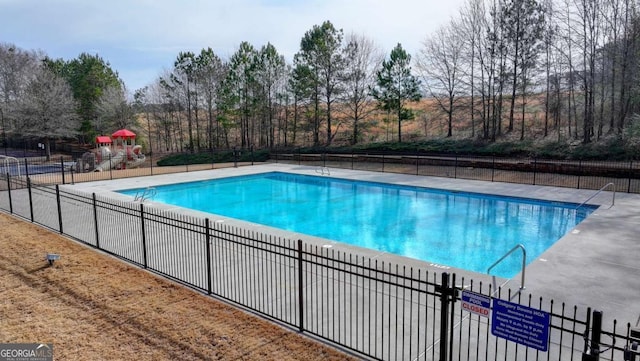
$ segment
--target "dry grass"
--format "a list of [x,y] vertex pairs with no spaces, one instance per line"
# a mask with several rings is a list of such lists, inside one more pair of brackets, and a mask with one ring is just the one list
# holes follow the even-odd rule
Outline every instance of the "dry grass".
[[[347,355],[262,319],[149,273],[91,249],[44,229],[4,214],[0,214],[0,249],[0,342],[34,342],[53,343],[55,360],[306,360],[337,360],[350,359]],[[61,254],[61,259],[51,266],[43,259],[47,252]]]

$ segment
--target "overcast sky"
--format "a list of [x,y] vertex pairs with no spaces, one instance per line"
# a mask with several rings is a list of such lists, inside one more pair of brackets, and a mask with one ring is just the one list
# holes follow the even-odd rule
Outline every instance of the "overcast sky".
[[83,52],[97,54],[110,63],[113,70],[117,71],[131,92],[153,82],[164,69],[170,69],[179,51],[197,51],[210,46],[222,59],[229,59],[242,41],[247,41],[258,48],[270,41],[289,62],[299,50],[300,41],[305,32],[327,20],[346,34],[352,32],[365,35],[374,41],[388,54],[398,42],[413,55],[420,47],[423,39],[458,14],[464,0],[197,0],[0,0],[0,42],[11,43],[28,50],[41,50],[53,58],[73,59]]

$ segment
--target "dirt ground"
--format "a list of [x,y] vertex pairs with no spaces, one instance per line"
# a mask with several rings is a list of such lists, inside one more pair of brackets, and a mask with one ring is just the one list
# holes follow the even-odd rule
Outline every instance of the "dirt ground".
[[[355,358],[270,322],[169,281],[22,220],[0,213],[0,343],[53,343],[54,360],[347,360]],[[59,253],[62,257],[50,267],[45,259],[46,253]]]

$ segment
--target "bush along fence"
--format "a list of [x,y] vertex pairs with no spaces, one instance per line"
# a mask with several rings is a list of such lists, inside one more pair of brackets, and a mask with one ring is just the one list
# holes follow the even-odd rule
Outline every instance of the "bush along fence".
[[[0,210],[23,218],[207,294],[227,301],[302,332],[332,343],[363,357],[384,360],[631,360],[638,355],[633,349],[636,336],[630,324],[603,326],[601,312],[525,297],[505,289],[492,287],[444,273],[439,274],[307,244],[301,240],[284,239],[229,226],[219,222],[159,210],[138,202],[124,202],[92,194],[79,193],[64,186],[35,186],[32,181],[5,175],[0,192]],[[470,285],[463,289],[458,284]]]
[[341,153],[320,152],[316,153],[303,153],[299,150],[278,151],[274,150],[271,154],[271,161],[278,163],[290,163],[337,168],[443,177],[537,185],[541,185],[596,190],[609,183],[614,183],[616,192],[640,193],[640,161],[610,161],[554,160],[535,158],[520,159],[489,156],[457,155],[431,155],[417,152],[413,154],[385,151]]

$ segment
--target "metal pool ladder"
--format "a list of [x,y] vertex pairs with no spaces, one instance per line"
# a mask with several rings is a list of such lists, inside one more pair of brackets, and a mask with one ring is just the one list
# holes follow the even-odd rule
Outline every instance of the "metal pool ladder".
[[134,202],[138,201],[143,202],[146,200],[155,196],[157,192],[155,188],[153,187],[147,187],[142,191],[138,191],[136,194],[134,198]]
[[10,161],[14,161],[16,164],[17,176],[20,177],[20,163],[17,158],[8,156],[0,155],[0,160],[4,161],[3,162],[3,166],[5,171],[10,174]]
[[330,171],[328,167],[324,166],[321,166],[316,169],[316,173],[318,173],[322,175],[330,175]]
[[[487,274],[490,274],[490,271],[497,265],[514,252],[521,248],[522,251],[522,256],[521,279],[521,284],[519,290],[525,290],[525,278],[526,256],[526,250],[523,244],[518,244],[506,253],[499,259],[490,266],[487,271]],[[495,274],[493,277],[493,282],[494,290],[497,291]]]
[[609,208],[613,207],[615,203],[615,197],[616,193],[615,184],[613,183],[608,183],[605,185],[597,191],[591,196],[575,208],[576,211],[578,209],[594,198],[610,186],[613,186],[613,193],[612,202]]

